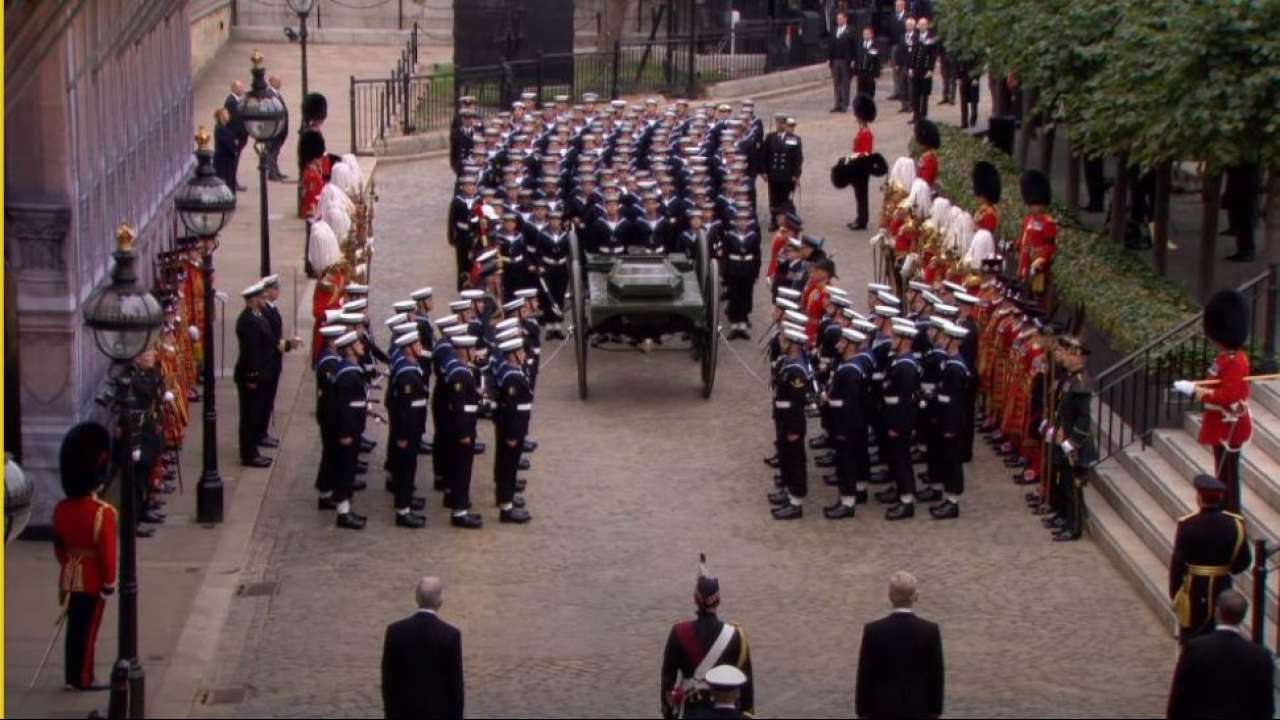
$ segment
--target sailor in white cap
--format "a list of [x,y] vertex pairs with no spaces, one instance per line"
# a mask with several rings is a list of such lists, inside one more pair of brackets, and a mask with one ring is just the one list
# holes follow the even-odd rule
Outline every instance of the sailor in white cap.
[[425,507],[425,499],[415,496],[415,477],[420,444],[426,428],[428,412],[428,380],[418,361],[423,351],[419,335],[413,324],[408,324],[409,330],[398,335],[393,342],[398,351],[398,358],[390,378],[386,402],[389,424],[387,454],[387,467],[389,471],[396,513],[395,522],[397,526],[414,529],[423,527],[426,522],[425,516],[417,513]]
[[246,305],[237,318],[236,332],[239,349],[234,375],[239,397],[239,447],[241,464],[248,467],[265,468],[271,465],[271,459],[260,454],[259,445],[267,431],[270,408],[268,392],[276,381],[274,355],[278,348],[275,334],[263,310],[266,302],[264,281],[259,280],[241,291]]
[[[301,346],[301,338],[296,336],[288,338],[284,337],[283,319],[276,304],[280,296],[279,275],[273,274],[262,278],[263,292],[262,314],[271,327],[273,338],[271,358],[272,362],[272,373],[263,388],[267,419],[273,417],[275,399],[283,365],[283,355]],[[279,439],[269,434],[267,421],[261,424],[262,434],[257,441],[261,447],[278,448]]]
[[443,374],[437,393],[444,393],[443,406],[437,416],[437,425],[443,421],[448,430],[447,435],[434,445],[433,452],[441,461],[446,491],[445,505],[452,510],[451,524],[455,527],[475,529],[483,526],[482,516],[471,512],[470,485],[475,452],[476,428],[481,396],[472,365],[479,339],[473,335],[457,334],[450,338],[455,359]]
[[859,351],[869,337],[858,329],[846,327],[841,329],[836,348],[838,360],[826,393],[829,412],[831,443],[835,451],[835,478],[839,491],[839,500],[834,504],[823,509],[828,519],[842,519],[854,517],[855,504],[867,502],[867,484],[870,472],[868,444],[868,409],[872,408],[871,397],[867,391],[873,363],[870,355]]
[[978,310],[979,298],[966,292],[955,292],[953,296],[958,312],[954,323],[968,330],[967,335],[960,340],[958,350],[961,358],[974,378],[968,390],[965,400],[968,414],[968,418],[962,432],[962,460],[969,463],[972,459],[972,452],[976,423],[978,389],[977,384],[977,375],[980,331],[975,314]]
[[885,513],[888,520],[899,520],[914,516],[915,479],[911,455],[912,442],[919,408],[920,366],[911,353],[911,345],[919,331],[912,322],[891,324],[894,338],[892,348],[893,356],[885,375],[883,397],[886,432],[882,454],[886,459],[895,486],[877,495],[879,501],[896,503]]
[[365,379],[358,365],[358,357],[361,350],[357,332],[349,331],[335,340],[334,345],[341,358],[341,363],[334,375],[333,390],[333,434],[335,443],[332,472],[332,485],[330,494],[326,496],[322,493],[319,505],[320,509],[333,509],[337,511],[336,524],[339,528],[362,529],[366,521],[365,517],[354,512],[351,507],[359,458],[359,444],[368,418],[368,400]]
[[497,405],[494,416],[496,446],[494,472],[496,491],[496,503],[500,510],[499,522],[523,524],[532,519],[524,507],[524,500],[516,496],[517,488],[516,477],[525,438],[527,434],[533,405],[533,392],[523,369],[525,357],[525,345],[518,328],[511,328],[511,337],[500,342],[496,348],[502,359],[495,371]]
[[780,334],[780,346],[785,358],[780,364],[774,384],[773,411],[781,471],[782,487],[768,496],[769,502],[776,507],[772,512],[775,519],[786,520],[797,519],[803,516],[802,503],[807,494],[807,463],[805,441],[808,395],[813,383],[813,377],[804,353],[808,338],[804,331],[787,328]]
[[705,674],[705,680],[710,689],[711,708],[704,712],[686,713],[685,717],[700,717],[722,719],[735,719],[752,717],[739,707],[742,688],[748,681],[747,675],[733,665],[717,665]]
[[931,479],[943,485],[945,496],[943,502],[930,508],[930,515],[936,519],[950,519],[959,517],[959,502],[964,490],[963,445],[965,426],[973,426],[966,400],[972,392],[973,374],[961,352],[961,345],[971,332],[966,328],[955,324],[949,324],[943,329],[944,345],[948,358],[944,366],[936,397],[939,417],[939,432],[942,442],[936,470],[938,476]]
[[770,218],[776,218],[780,211],[794,211],[795,207],[791,199],[791,195],[797,184],[803,168],[803,152],[801,140],[794,132],[794,121],[784,115],[775,115],[776,128],[766,136],[763,145],[766,177],[768,182],[770,213]]
[[931,316],[917,315],[918,334],[913,343],[913,357],[917,358],[920,369],[920,411],[917,421],[917,439],[923,442],[925,449],[926,472],[917,476],[918,480],[927,486],[916,493],[916,500],[922,502],[933,502],[941,498],[941,492],[931,485],[941,484],[943,473],[940,467],[945,442],[942,436],[941,419],[943,408],[940,403],[938,390],[948,357],[942,330],[950,324],[946,317],[957,312],[954,307],[939,303],[933,307],[935,313]]

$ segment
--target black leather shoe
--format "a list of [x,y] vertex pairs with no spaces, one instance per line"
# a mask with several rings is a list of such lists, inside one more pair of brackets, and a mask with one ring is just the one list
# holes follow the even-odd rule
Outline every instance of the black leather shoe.
[[914,464],[925,462],[925,456],[923,452],[917,449],[913,449],[911,452],[910,457],[911,462]]
[[528,471],[531,467],[531,463],[529,459],[524,457],[521,457],[518,462],[518,470],[523,471]]
[[356,479],[353,483],[352,488],[353,491],[364,491],[367,487],[367,483],[363,480]]
[[452,526],[467,529],[480,529],[483,525],[483,519],[480,515],[469,512],[463,515],[455,515],[451,516],[450,522]]
[[877,501],[883,504],[896,504],[900,502],[900,495],[896,487],[891,487],[874,494]]
[[823,512],[825,517],[833,520],[851,518],[855,517],[855,507],[847,506],[838,501],[835,505],[825,508]]
[[479,455],[484,453],[487,447],[485,443],[477,440],[473,442],[473,450],[474,454]]
[[404,527],[414,529],[420,529],[426,525],[426,518],[413,512],[405,513],[396,512],[395,525],[399,527]]
[[935,488],[930,487],[922,490],[916,493],[916,499],[921,502],[926,502],[924,503],[939,501],[942,497],[942,493]]
[[777,488],[781,488],[785,486],[785,482],[781,474],[774,474],[773,478],[772,478],[774,486]]
[[1236,253],[1225,258],[1226,261],[1231,262],[1253,262],[1256,256],[1252,253]]
[[866,504],[868,501],[868,492],[864,490],[855,491],[855,504]]
[[1042,519],[1042,524],[1046,529],[1055,530],[1061,529],[1065,524],[1065,520],[1059,516],[1050,516]]
[[1015,475],[1014,479],[1014,483],[1018,485],[1031,485],[1039,483],[1039,478],[1033,475],[1028,475],[1026,472]]
[[773,518],[779,520],[791,520],[803,518],[803,510],[802,506],[787,503],[781,507],[776,508],[771,511]]
[[1033,502],[1037,503],[1040,502],[1040,496],[1038,491],[1030,491],[1024,494],[1024,500],[1028,502]]
[[135,531],[135,537],[146,538],[152,537],[155,533],[155,528],[145,525],[137,525]]
[[829,437],[825,434],[824,434],[808,439],[808,446],[812,449],[821,449],[829,447]]
[[419,454],[428,455],[432,454],[432,443],[425,441],[420,441],[418,449]]
[[823,474],[822,481],[824,485],[833,487],[838,485],[839,481],[837,475],[834,473]]
[[538,444],[536,441],[525,439],[523,442],[523,452],[527,453],[531,453],[537,450]]
[[930,508],[929,512],[932,517],[939,520],[946,519],[954,519],[959,517],[959,508],[957,504],[949,501],[946,501],[938,505]]
[[527,523],[531,520],[531,516],[525,509],[513,507],[512,509],[506,510],[501,510],[499,514],[499,519],[501,523],[508,523],[523,524]]
[[166,516],[162,513],[157,512],[153,510],[144,510],[139,516],[139,521],[143,523],[152,524],[162,524],[165,522]]
[[818,456],[815,460],[816,467],[832,467],[835,463],[834,453],[831,452],[824,455]]
[[522,497],[518,495],[513,497],[512,502],[513,507],[518,508],[525,508],[527,505],[527,501]]
[[368,467],[367,463],[361,463],[356,466],[355,471],[355,475],[365,475],[368,471]]
[[1027,461],[1023,458],[1018,457],[1005,460],[1005,466],[1009,468],[1023,468],[1027,466]]
[[410,509],[415,512],[420,512],[425,509],[426,499],[422,497],[415,496],[411,498],[410,505]]
[[279,439],[268,435],[260,439],[257,444],[261,447],[272,448],[278,448],[280,444]]
[[900,503],[886,510],[885,518],[890,521],[895,521],[914,517],[914,503]]
[[767,496],[769,503],[776,506],[784,505],[789,503],[790,497],[789,493],[784,489],[769,493]]
[[1053,542],[1070,542],[1078,540],[1080,537],[1073,535],[1069,530],[1063,530],[1056,532],[1052,537]]
[[360,446],[360,452],[367,453],[373,450],[377,446],[377,442],[362,437],[359,442]]
[[778,468],[780,465],[780,460],[778,456],[774,455],[775,456],[768,457],[764,459],[764,463],[768,466],[774,468]]
[[272,466],[272,458],[260,455],[251,459],[241,461],[242,466],[257,468],[266,468]]
[[350,512],[337,515],[336,520],[336,526],[340,528],[359,530],[364,528],[366,523],[365,519]]
[[517,478],[515,482],[515,488],[516,492],[524,492],[527,487],[528,480],[524,478]]
[[319,510],[336,510],[337,506],[337,503],[329,497],[324,497],[322,496],[318,498],[317,506]]

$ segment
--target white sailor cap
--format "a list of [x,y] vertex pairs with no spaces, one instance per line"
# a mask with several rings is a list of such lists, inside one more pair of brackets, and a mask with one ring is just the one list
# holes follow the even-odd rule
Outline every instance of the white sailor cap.
[[318,330],[322,338],[333,339],[339,337],[347,332],[347,327],[340,325],[325,325]]
[[780,323],[780,331],[795,330],[804,333],[805,331],[805,326],[788,321],[784,321]]
[[943,331],[950,337],[960,339],[964,339],[969,335],[970,331],[968,328],[951,322]]
[[881,304],[896,306],[901,305],[901,300],[890,292],[884,291],[878,291],[876,295]]
[[242,292],[242,297],[247,298],[251,298],[261,294],[265,290],[265,286],[261,280],[254,283],[245,288]]
[[437,328],[442,328],[459,323],[459,317],[455,314],[449,314],[435,319],[434,322]]
[[794,301],[784,297],[780,297],[775,300],[775,305],[779,308],[785,311],[799,311],[799,305]]
[[568,95],[562,94],[553,96],[554,102],[559,103],[568,103],[570,99]]
[[478,342],[477,338],[473,336],[461,334],[450,337],[450,341],[455,347],[464,348],[471,348],[476,346]]
[[408,319],[407,313],[398,313],[386,319],[385,324],[388,327],[393,327],[405,323]]
[[895,323],[892,329],[893,333],[901,337],[914,338],[918,335],[918,330],[913,324],[901,323]]
[[398,336],[405,333],[417,330],[417,323],[407,322],[408,323],[398,324],[391,328],[393,335]]
[[398,301],[392,304],[393,310],[398,313],[407,313],[412,311],[415,309],[416,303],[411,300],[406,300],[402,301]]
[[433,287],[424,287],[414,291],[410,294],[410,298],[415,301],[420,301],[432,297],[433,291]]
[[851,318],[859,320],[866,320],[867,316],[853,309],[849,309],[848,312]]
[[864,332],[874,332],[878,329],[876,325],[866,320],[853,320],[852,326]]
[[467,310],[471,306],[471,302],[467,300],[455,300],[448,303],[448,307],[451,311],[456,312]]
[[747,682],[747,677],[740,669],[732,665],[725,664],[714,667],[705,674],[704,678],[708,685],[714,688],[729,689],[740,687]]
[[794,249],[802,248],[803,244],[799,238],[793,237],[788,239],[787,243],[787,247]]
[[441,333],[446,337],[450,338],[466,334],[467,330],[466,326],[459,324],[455,324],[441,329]]
[[510,353],[524,348],[524,341],[517,337],[500,342],[498,346],[498,350],[503,353]]
[[839,295],[844,297],[848,297],[848,291],[842,288],[830,285],[826,286],[826,292],[830,295]]
[[921,281],[914,280],[909,282],[908,288],[913,291],[922,292],[931,291],[930,285]]
[[942,302],[940,298],[931,291],[923,291],[919,294],[929,305],[936,305]]
[[393,342],[398,347],[402,348],[419,341],[419,333],[416,331],[410,331],[396,337]]
[[880,292],[891,292],[892,288],[888,285],[879,283],[869,283],[867,286],[867,290],[868,294],[877,294]]
[[805,314],[798,311],[788,310],[785,314],[785,318],[803,326],[808,322],[809,318]]
[[343,304],[342,309],[345,312],[355,312],[362,311],[367,308],[368,304],[367,299],[363,299],[352,300]]
[[852,320],[858,319],[858,314],[850,307],[844,307],[840,309],[840,314],[847,319]]
[[887,317],[891,318],[900,315],[900,310],[896,307],[885,305],[876,305],[874,308],[874,313],[881,317]]
[[846,296],[837,294],[829,294],[826,301],[838,307],[845,308],[851,307],[851,302]]
[[796,300],[801,297],[801,292],[793,288],[785,287],[779,287],[777,290],[777,294],[782,297],[787,299]]
[[354,295],[367,295],[369,290],[368,285],[352,283],[344,287],[344,293],[349,296]]
[[526,300],[537,296],[539,289],[530,287],[531,288],[521,288],[514,291],[514,297]]
[[958,316],[959,308],[953,305],[942,304],[940,303],[934,306],[934,311],[936,314],[948,317]]
[[358,338],[357,332],[347,332],[339,337],[334,341],[335,347],[342,348],[352,345]]
[[510,312],[518,310],[524,306],[525,300],[517,298],[508,302],[503,305],[503,310],[506,312]]
[[973,295],[963,292],[956,292],[954,295],[956,302],[965,305],[975,305],[979,303],[980,299]]
[[270,274],[261,279],[264,288],[279,286],[279,274]]
[[582,101],[585,103],[592,103],[597,102],[599,98],[598,94],[591,92],[582,94]]
[[935,315],[928,318],[928,323],[931,327],[935,327],[939,329],[945,329],[950,323],[948,320],[940,315]]
[[[486,296],[485,291],[475,288],[463,289],[459,294],[460,298],[470,301],[483,300]],[[495,251],[489,251],[496,253],[496,249]],[[482,261],[478,257],[478,261]]]
[[324,322],[329,323],[334,323],[342,316],[342,309],[328,309],[325,312]]
[[965,288],[961,284],[949,280],[943,281],[943,286],[950,291],[954,293],[961,293],[965,292]]
[[808,338],[804,331],[788,328],[780,335],[790,341],[793,341],[799,343],[807,343]]
[[843,328],[841,331],[842,338],[850,342],[857,343],[861,343],[867,339],[868,336],[856,329],[850,328]]
[[519,326],[519,319],[513,317],[511,318],[507,318],[495,324],[494,327],[496,331],[500,331]]
[[495,334],[495,340],[500,341],[508,340],[512,338],[521,337],[522,334],[520,328],[516,327],[511,327]]
[[337,319],[337,323],[348,325],[358,325],[364,323],[366,317],[363,313],[353,312],[347,312],[343,311]]

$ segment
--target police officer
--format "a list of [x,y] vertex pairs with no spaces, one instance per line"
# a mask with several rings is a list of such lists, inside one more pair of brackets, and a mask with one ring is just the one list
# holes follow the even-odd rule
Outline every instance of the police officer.
[[328,500],[321,498],[321,508],[337,510],[336,527],[351,529],[363,529],[367,518],[352,511],[351,501],[354,490],[360,440],[367,422],[368,400],[365,379],[358,365],[358,357],[361,350],[357,332],[349,331],[334,341],[335,348],[341,356],[341,363],[334,376],[333,387],[335,411],[334,416],[335,425],[334,430],[335,442],[332,494]]
[[[440,390],[446,393],[446,406],[442,409],[444,417],[437,415],[437,422],[443,419],[447,422],[450,447],[444,449],[448,456],[444,467],[448,489],[446,504],[452,511],[451,524],[455,527],[474,529],[482,527],[484,519],[478,514],[470,512],[470,491],[477,418],[481,396],[473,366],[473,356],[479,342],[476,336],[457,334],[450,338],[456,358],[442,379]],[[441,446],[437,444],[435,452],[442,452]]]
[[768,184],[770,216],[771,220],[770,232],[777,230],[776,218],[780,212],[794,212],[795,208],[791,196],[797,184],[802,171],[803,159],[803,150],[800,138],[794,134],[795,120],[778,113],[775,117],[775,130],[767,135],[763,144],[765,159],[764,165]]
[[1169,595],[1174,604],[1179,626],[1179,639],[1181,643],[1212,629],[1216,599],[1221,592],[1233,588],[1232,575],[1247,571],[1253,560],[1243,517],[1223,509],[1227,487],[1211,475],[1199,474],[1194,480],[1200,508],[1197,512],[1179,518],[1169,570]]
[[421,511],[425,505],[425,500],[414,495],[418,449],[427,424],[428,388],[426,378],[418,359],[424,354],[420,336],[415,329],[395,337],[394,344],[398,351],[397,361],[389,380],[387,403],[389,426],[387,457],[392,480],[397,526],[415,529],[425,526],[426,517],[413,511]]
[[496,502],[500,510],[499,522],[522,524],[529,522],[531,517],[527,510],[516,505],[516,475],[532,411],[533,391],[523,370],[525,358],[525,343],[518,335],[502,342],[496,348],[503,359],[496,371],[497,408],[494,416],[496,446],[494,472],[496,491]]
[[953,323],[947,323],[943,329],[947,359],[944,365],[935,399],[939,421],[938,431],[941,443],[937,467],[940,477],[934,477],[935,482],[941,482],[946,495],[943,502],[930,508],[930,514],[935,519],[951,519],[959,517],[959,502],[964,490],[963,447],[964,426],[971,421],[966,399],[972,391],[973,374],[962,353],[961,346],[970,333],[968,329]]
[[779,346],[785,358],[780,365],[774,385],[773,414],[777,436],[783,487],[767,496],[773,506],[772,517],[781,520],[800,519],[803,514],[803,500],[807,494],[807,462],[805,445],[806,423],[806,409],[808,394],[813,382],[812,372],[804,354],[808,337],[803,330],[789,327],[779,334]]
[[911,455],[912,435],[916,426],[920,387],[920,366],[911,353],[911,344],[919,332],[914,323],[900,321],[892,324],[894,339],[892,347],[893,357],[885,376],[883,394],[886,435],[884,448],[890,472],[896,486],[877,498],[883,500],[896,494],[897,502],[886,511],[886,518],[892,521],[914,517],[915,479]]

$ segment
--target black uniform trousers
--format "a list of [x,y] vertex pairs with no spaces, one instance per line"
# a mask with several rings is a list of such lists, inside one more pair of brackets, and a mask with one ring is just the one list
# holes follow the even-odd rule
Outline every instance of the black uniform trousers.
[[977,387],[971,387],[966,394],[965,401],[967,407],[964,424],[960,430],[959,441],[962,462],[968,462],[972,461],[976,421]]
[[463,443],[460,438],[455,438],[450,441],[448,452],[449,458],[445,466],[446,480],[448,490],[447,507],[456,511],[468,510],[471,506],[470,495],[471,476],[474,459],[473,437],[471,443]]
[[726,317],[730,323],[744,323],[748,321],[752,312],[754,279],[750,276],[734,275],[725,276],[726,301]]
[[930,479],[935,483],[941,483],[945,492],[952,495],[961,495],[964,491],[963,446],[959,437],[947,438],[940,435],[940,443],[938,455],[938,476],[933,475],[934,469],[930,469]]
[[942,100],[949,103],[953,101],[955,96],[956,78],[956,70],[954,62],[945,56],[940,63],[942,78]]
[[929,484],[939,484],[943,482],[946,473],[943,467],[943,438],[940,424],[931,421],[925,420],[918,433],[918,437],[923,441],[925,448],[926,471]]
[[1059,450],[1055,450],[1059,455],[1059,460],[1055,465],[1055,472],[1052,484],[1054,497],[1051,501],[1051,508],[1065,521],[1064,530],[1068,531],[1073,538],[1079,538],[1083,532],[1083,524],[1086,512],[1083,495],[1083,486],[1086,470],[1076,468],[1063,461]]
[[912,82],[912,107],[913,119],[917,120],[928,117],[928,103],[932,88],[932,79],[929,75],[913,77]]
[[335,439],[333,443],[333,460],[331,464],[332,470],[330,475],[333,501],[338,502],[351,499],[357,470],[359,451],[359,436],[355,436],[349,445],[343,445]]
[[434,420],[434,431],[432,435],[432,453],[433,489],[440,492],[448,492],[448,482],[446,476],[446,470],[450,461],[449,450],[455,442],[445,426],[441,419],[444,409],[446,386],[442,383],[431,397],[431,416]]
[[394,440],[388,439],[387,456],[387,462],[391,477],[391,483],[394,496],[395,508],[398,510],[410,508],[415,489],[418,449],[420,438],[409,437],[406,448],[399,448]]
[[266,392],[266,383],[260,382],[251,387],[244,383],[237,383],[239,406],[239,449],[242,462],[250,461],[259,456],[258,442],[266,433],[269,414],[269,404]]
[[869,459],[867,443],[867,431],[865,427],[853,427],[848,429],[848,434],[835,440],[837,484],[841,497],[851,497],[855,495],[859,484],[868,482],[869,473]]
[[781,209],[794,212],[795,208],[792,199],[792,194],[795,188],[795,184],[790,178],[782,179],[776,179],[771,176],[768,180],[768,186],[770,213],[771,223]]
[[95,647],[98,633],[106,604],[105,599],[96,593],[73,592],[68,594],[65,647],[65,684],[82,689],[88,687],[94,680]]
[[856,211],[855,224],[866,226],[868,220],[868,211],[869,205],[868,190],[870,175],[860,173],[852,178],[852,184],[855,196]]
[[545,323],[562,323],[564,319],[564,314],[569,277],[568,265],[560,266],[547,266],[542,276],[546,290],[539,285],[540,296],[539,305],[542,310]]
[[962,118],[967,118],[968,123],[965,127],[977,126],[978,107],[980,96],[979,76],[975,75],[961,75],[959,79],[959,97],[962,108]]
[[470,274],[471,264],[471,257],[470,257],[472,242],[470,238],[456,237],[454,245],[457,283],[457,290],[461,291]]
[[864,95],[874,99],[876,90],[876,78],[869,75],[858,75],[856,78],[856,90],[857,94]]
[[833,107],[845,111],[850,108],[850,92],[852,77],[850,65],[848,61],[837,59],[830,64],[834,88],[835,103]]
[[911,459],[911,439],[909,431],[907,434],[900,434],[896,437],[886,434],[882,450],[887,463],[889,472],[897,487],[900,497],[913,497],[915,492],[915,479],[913,465]]
[[[494,479],[496,490],[496,502],[500,505],[512,502],[516,491],[516,482],[519,461],[522,453],[523,438],[508,437],[507,433],[498,428],[495,433],[496,447],[494,465]],[[511,440],[515,441],[515,447],[510,447],[507,442]]]
[[781,473],[785,487],[791,496],[799,499],[807,496],[807,460],[805,448],[805,433],[800,433],[798,438],[794,441],[790,441],[785,435],[780,436],[778,446]]
[[1241,508],[1240,463],[1241,449],[1229,451],[1220,444],[1215,444],[1213,450],[1216,476],[1226,487],[1224,509],[1230,512],[1240,514]]

